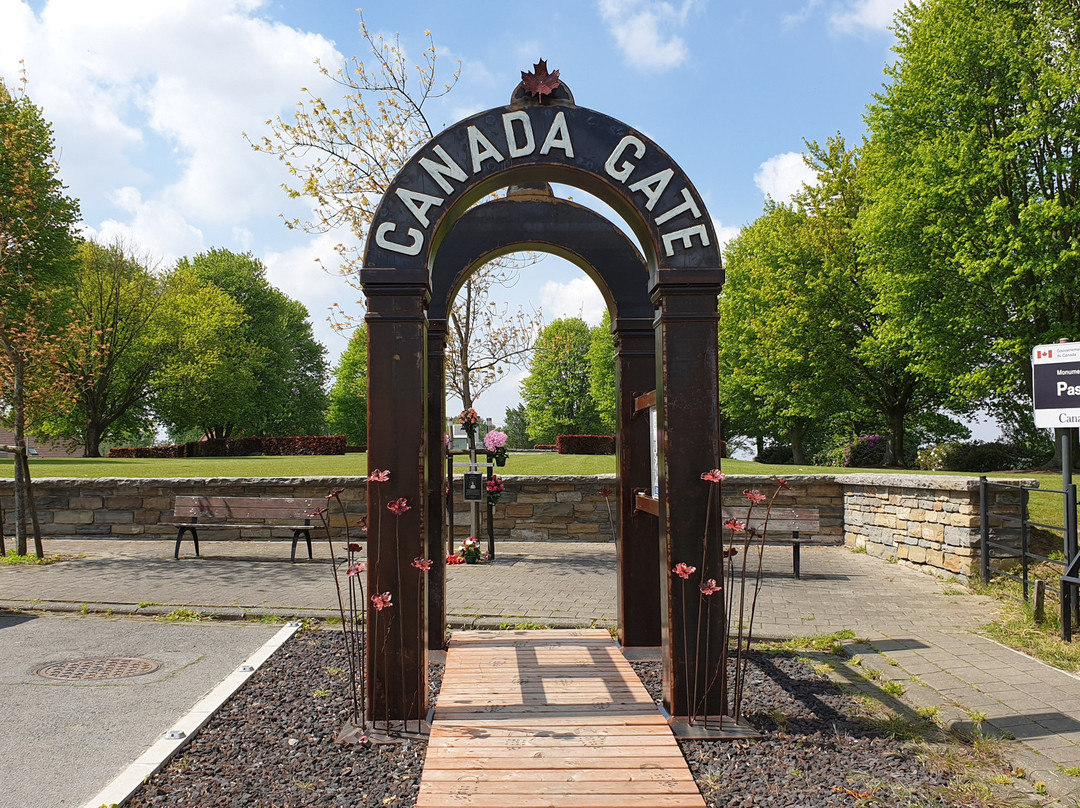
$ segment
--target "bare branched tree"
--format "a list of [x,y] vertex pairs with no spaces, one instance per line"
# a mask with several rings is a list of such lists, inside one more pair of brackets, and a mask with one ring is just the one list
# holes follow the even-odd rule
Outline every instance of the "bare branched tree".
[[[286,226],[313,234],[347,229],[353,237],[336,245],[340,266],[324,270],[340,275],[352,286],[359,290],[359,270],[368,229],[383,195],[406,160],[435,134],[428,114],[431,104],[455,88],[461,73],[460,61],[447,81],[437,79],[437,53],[431,31],[424,32],[427,42],[420,64],[412,65],[397,35],[391,41],[372,33],[361,13],[359,31],[367,52],[365,61],[353,56],[335,71],[317,62],[321,75],[333,82],[340,97],[328,101],[307,87],[291,120],[276,118],[266,121],[270,133],[250,141],[253,150],[278,157],[294,180],[282,186],[291,198],[306,197],[315,204],[311,218],[285,218]],[[535,260],[533,256],[500,259],[479,269],[465,284],[452,309],[447,368],[447,388],[461,397],[466,407],[516,364],[525,361],[540,325],[539,314],[509,313],[490,299],[494,288],[514,285],[519,268]],[[331,313],[331,322],[338,328],[353,328],[357,317],[335,303]]]

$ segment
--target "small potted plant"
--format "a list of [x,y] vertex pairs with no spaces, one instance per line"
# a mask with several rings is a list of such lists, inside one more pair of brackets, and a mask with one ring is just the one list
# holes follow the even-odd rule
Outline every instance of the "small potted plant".
[[486,449],[489,453],[494,455],[495,461],[497,466],[504,467],[507,459],[506,441],[508,436],[504,432],[497,430],[491,430],[485,436],[483,441]]
[[466,564],[475,564],[479,562],[482,554],[480,548],[480,543],[475,537],[469,536],[463,542],[459,554],[464,560]]

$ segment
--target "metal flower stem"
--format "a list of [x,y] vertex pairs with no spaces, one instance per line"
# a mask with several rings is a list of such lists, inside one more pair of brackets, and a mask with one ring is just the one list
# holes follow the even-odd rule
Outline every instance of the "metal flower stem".
[[[696,719],[698,710],[702,703],[698,698],[698,689],[700,677],[701,629],[702,610],[704,595],[700,595],[698,602],[698,608],[695,643],[693,713],[687,718],[691,724]],[[709,498],[707,502],[707,509],[702,546],[702,557],[699,568],[701,581],[706,581],[706,566],[708,559],[709,531],[713,504],[713,487],[710,483]],[[706,623],[706,635],[705,648],[706,662],[709,657],[709,627]],[[702,699],[707,702],[708,687],[702,695]],[[707,727],[708,721],[707,707],[704,719]]]
[[747,553],[751,536],[749,529],[750,518],[753,511],[752,501],[747,513],[747,526],[746,539],[743,543],[739,593],[739,624],[738,628],[734,683],[733,713],[736,717],[740,714],[744,678],[743,674],[744,628],[746,577]]
[[772,508],[776,498],[783,486],[778,486],[771,497],[767,508],[762,530],[762,537],[759,549],[757,575],[753,597],[751,605],[750,620],[747,643],[751,642],[757,599],[761,588],[763,559],[763,551],[767,534],[768,524]]

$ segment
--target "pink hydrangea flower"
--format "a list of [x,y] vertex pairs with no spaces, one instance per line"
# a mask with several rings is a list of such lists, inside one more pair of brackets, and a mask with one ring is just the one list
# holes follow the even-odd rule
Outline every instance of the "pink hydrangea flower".
[[421,557],[417,557],[412,562],[412,566],[422,571],[428,571],[432,566],[432,560]]
[[683,562],[679,562],[673,567],[672,571],[681,578],[685,580],[689,578],[696,570],[696,567],[687,564]]
[[389,592],[384,592],[380,594],[375,594],[371,596],[372,604],[376,611],[381,611],[386,608],[392,607],[392,594]]

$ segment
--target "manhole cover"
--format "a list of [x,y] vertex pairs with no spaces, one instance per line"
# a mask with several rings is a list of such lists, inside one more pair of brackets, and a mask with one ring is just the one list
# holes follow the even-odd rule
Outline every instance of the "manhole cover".
[[161,663],[146,658],[85,658],[52,663],[43,666],[34,671],[37,675],[50,679],[72,681],[121,679],[143,675],[155,671],[161,667]]

